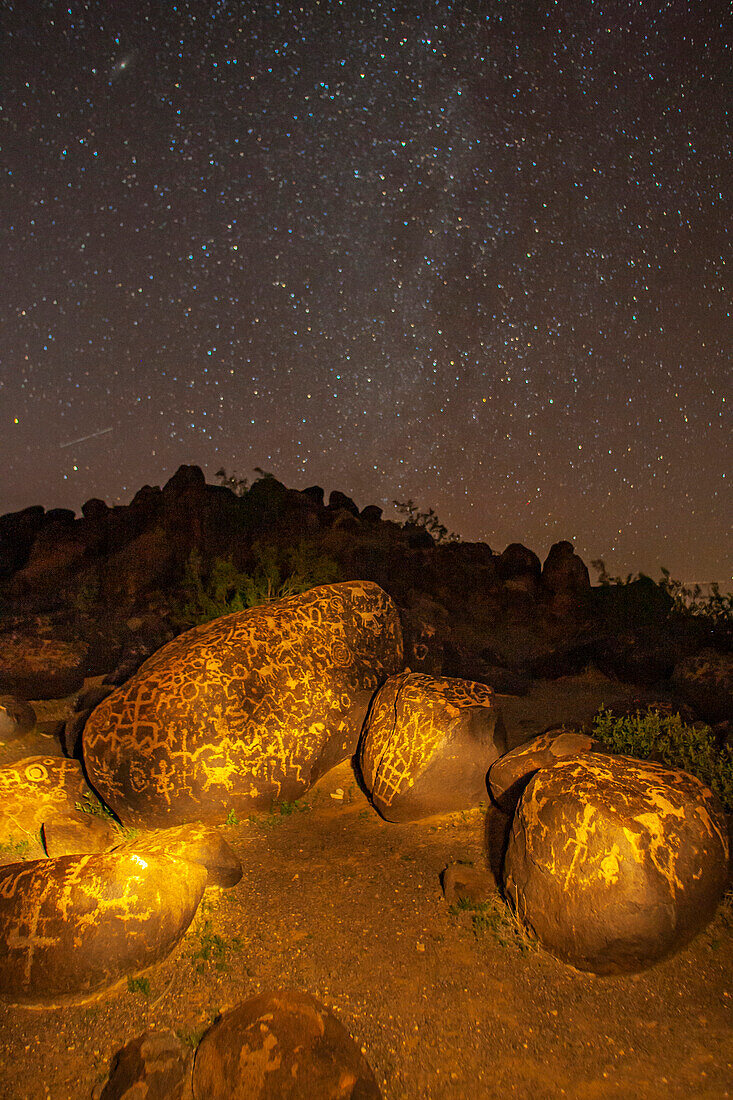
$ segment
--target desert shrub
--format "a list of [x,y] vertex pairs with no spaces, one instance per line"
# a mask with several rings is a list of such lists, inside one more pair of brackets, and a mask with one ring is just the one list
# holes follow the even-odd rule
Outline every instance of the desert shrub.
[[697,777],[715,793],[728,812],[733,811],[733,749],[729,746],[717,748],[711,729],[701,723],[691,726],[683,722],[680,715],[665,715],[655,711],[617,717],[609,710],[601,710],[593,720],[591,734],[612,752],[644,759],[655,758],[669,766],[679,768]]
[[184,600],[174,610],[174,617],[184,627],[205,623],[221,616],[301,593],[321,584],[334,583],[339,577],[339,567],[333,559],[321,553],[309,543],[302,542],[296,547],[263,546],[257,543],[253,544],[254,564],[251,572],[239,571],[230,559],[216,558],[205,577],[200,554],[195,550],[189,555],[183,580]]
[[450,532],[446,526],[440,521],[434,509],[430,508],[426,511],[420,511],[411,499],[404,502],[393,500],[392,502],[400,515],[404,517],[404,523],[424,528],[437,543],[460,541],[460,536],[454,532]]
[[615,589],[616,601],[621,612],[632,613],[636,617],[657,618],[676,626],[689,626],[703,632],[709,641],[724,646],[730,643],[733,632],[733,593],[721,593],[718,583],[711,583],[706,594],[698,583],[688,587],[674,578],[666,567],[660,567],[660,578],[656,581],[643,573],[629,574],[625,577],[614,576],[609,573],[603,559],[595,559],[591,563],[598,573],[598,583],[602,589]]

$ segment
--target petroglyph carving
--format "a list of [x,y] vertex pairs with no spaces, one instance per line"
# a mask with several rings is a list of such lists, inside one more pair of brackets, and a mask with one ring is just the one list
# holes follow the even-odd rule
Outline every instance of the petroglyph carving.
[[229,615],[186,632],[152,655],[130,681],[107,697],[90,716],[84,731],[84,758],[92,782],[125,825],[162,826],[196,820],[222,821],[230,810],[267,809],[274,800],[295,800],[328,769],[354,753],[369,700],[382,682],[402,667],[402,638],[398,612],[385,592],[370,581],[328,585],[269,605]]
[[0,942],[5,948],[0,954],[0,997],[13,1003],[49,1005],[83,1001],[163,959],[181,939],[195,913],[207,882],[207,870],[197,863],[136,851],[44,859],[0,869]]
[[460,679],[436,679],[424,674],[406,672],[387,681],[374,699],[366,725],[360,753],[360,761],[365,783],[379,812],[389,820],[412,820],[438,813],[474,806],[488,795],[485,780],[488,768],[506,748],[505,731],[495,706],[492,689],[482,684]]
[[580,969],[603,973],[640,970],[687,943],[711,919],[727,881],[728,836],[712,794],[695,776],[656,763],[586,752],[538,771],[527,786],[516,810],[504,866],[505,891],[521,918],[549,951]]

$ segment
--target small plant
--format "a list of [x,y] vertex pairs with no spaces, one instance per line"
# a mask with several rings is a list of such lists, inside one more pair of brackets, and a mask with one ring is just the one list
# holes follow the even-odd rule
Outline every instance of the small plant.
[[99,800],[87,793],[82,802],[76,801],[75,806],[78,811],[83,813],[108,819],[114,824],[118,824],[115,816],[109,808]]
[[291,815],[297,812],[307,812],[312,808],[305,802],[296,800],[292,802],[285,801],[272,803],[271,812],[274,816],[278,814],[282,817]]
[[149,997],[151,992],[149,979],[144,977],[129,977],[127,983],[127,988],[130,993],[141,993],[145,998]]
[[207,1023],[196,1028],[186,1029],[182,1028],[176,1030],[176,1034],[183,1044],[193,1050],[197,1048],[200,1042],[210,1025]]
[[239,820],[234,809],[230,809],[227,816],[225,823],[226,827],[234,827],[239,825]]
[[22,860],[27,854],[31,843],[26,839],[16,839],[12,837],[4,842],[0,842],[0,858],[11,857],[17,857]]
[[213,930],[211,919],[206,916],[199,930],[199,946],[190,956],[198,973],[203,973],[208,964],[213,964],[217,971],[225,971],[228,967],[227,954],[231,951],[239,951],[241,947],[241,941],[237,936],[229,941]]
[[437,543],[460,541],[460,536],[454,532],[450,532],[446,526],[440,521],[434,509],[430,508],[426,511],[420,511],[411,499],[404,502],[393,500],[392,502],[400,515],[404,516],[404,523],[425,529]]
[[733,750],[730,745],[718,750],[710,728],[702,724],[686,725],[679,715],[664,715],[655,710],[616,718],[608,709],[599,712],[592,721],[591,735],[613,752],[643,759],[654,757],[669,766],[682,769],[697,777],[717,795],[727,812],[733,811]]
[[465,897],[459,897],[456,902],[449,907],[449,912],[452,916],[457,917],[467,912],[471,913],[471,922],[473,933],[477,939],[489,931],[502,947],[513,946],[522,952],[535,949],[537,944],[529,935],[511,908],[497,894],[483,902],[474,902]]

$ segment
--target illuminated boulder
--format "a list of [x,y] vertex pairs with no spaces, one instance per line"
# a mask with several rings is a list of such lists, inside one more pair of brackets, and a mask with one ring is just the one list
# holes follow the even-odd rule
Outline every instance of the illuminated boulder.
[[487,797],[486,776],[489,767],[506,750],[506,736],[503,724],[496,708],[492,689],[482,684],[455,678],[436,679],[424,674],[407,672],[386,681],[375,698],[366,723],[360,751],[360,763],[364,781],[373,803],[381,815],[390,821],[408,821],[475,806]]
[[233,1100],[236,1096],[253,1100],[380,1100],[381,1094],[371,1069],[356,1043],[336,1017],[311,995],[290,991],[279,991],[253,997],[221,1016],[203,1038],[196,1052],[193,1076],[194,1100]]
[[513,811],[525,787],[539,769],[550,766],[560,759],[574,757],[583,752],[597,751],[601,745],[586,734],[560,727],[548,731],[506,753],[491,766],[488,777],[488,783],[491,794],[498,806],[506,812]]
[[135,836],[117,847],[115,851],[119,853],[131,850],[145,855],[170,856],[199,864],[207,870],[207,886],[232,887],[238,883],[242,876],[242,865],[237,855],[215,828],[201,824],[187,824]]
[[527,787],[516,811],[504,863],[504,891],[519,918],[548,951],[579,969],[598,973],[631,972],[643,969],[687,943],[711,918],[727,883],[729,838],[712,793],[694,776],[655,763],[590,753],[564,760],[537,772]]
[[40,842],[41,826],[55,816],[75,816],[77,804],[84,802],[92,793],[84,778],[79,761],[52,756],[32,756],[0,768],[0,845],[10,848],[24,845],[30,858],[36,858],[43,854]]
[[165,958],[183,936],[193,918],[207,882],[207,871],[196,863],[132,852],[60,857],[9,866],[0,871],[0,997],[12,1003],[47,1005],[82,1002]]
[[83,733],[84,758],[91,781],[125,825],[162,826],[192,821],[223,821],[231,810],[266,809],[276,800],[291,801],[302,795],[322,774],[354,753],[369,701],[380,684],[402,666],[402,635],[397,609],[384,591],[371,582],[349,582],[315,588],[307,593],[223,617],[178,636],[147,659],[131,679],[105,699],[91,714]]

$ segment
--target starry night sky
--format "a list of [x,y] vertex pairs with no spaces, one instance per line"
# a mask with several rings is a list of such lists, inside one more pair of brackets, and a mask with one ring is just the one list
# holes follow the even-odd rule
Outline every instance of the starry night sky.
[[726,124],[729,26],[727,3],[515,0],[240,4],[230,0],[3,0],[2,11],[2,277],[0,289],[0,513],[38,503],[77,508],[92,495],[125,504],[143,483],[163,484],[183,462],[246,476],[258,465],[293,487],[339,488],[364,505],[411,498],[467,539],[484,539],[496,550],[517,539],[544,557],[552,542],[568,537],[585,560],[603,556],[612,572],[669,569],[682,580],[731,582],[728,362],[731,306],[724,282],[729,171]]

